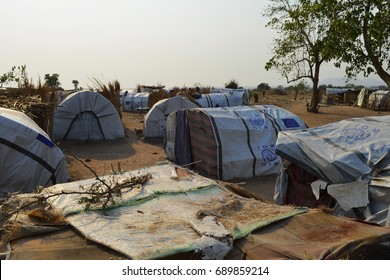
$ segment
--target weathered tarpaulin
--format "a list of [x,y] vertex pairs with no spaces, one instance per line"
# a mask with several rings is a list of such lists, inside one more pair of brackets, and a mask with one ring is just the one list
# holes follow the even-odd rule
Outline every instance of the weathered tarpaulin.
[[[390,146],[389,142],[390,128],[390,116],[355,118],[341,121],[318,127],[305,130],[280,132],[276,145],[276,153],[284,159],[301,168],[319,180],[310,183],[309,191],[318,198],[320,190],[325,191],[336,200],[341,213],[353,209],[363,210],[365,218],[383,225],[386,225],[390,203],[390,185],[385,183],[390,175]],[[275,199],[276,203],[282,203],[286,195],[289,177],[289,169],[287,168],[279,176],[275,192]]]
[[[140,171],[125,174],[111,178],[105,178],[105,180],[119,180],[131,176],[135,176],[141,172],[147,172],[153,177],[142,186],[123,194],[121,199],[111,207],[104,209],[99,205],[92,207],[88,212],[79,201],[83,194],[66,194],[53,197],[50,201],[55,210],[63,214],[66,221],[74,227],[88,239],[104,245],[132,259],[153,259],[176,254],[182,252],[197,251],[201,253],[205,259],[222,259],[231,249],[233,240],[241,238],[247,235],[255,229],[305,211],[306,209],[284,206],[278,206],[239,196],[219,185],[214,181],[186,171],[180,176],[174,176],[173,166],[168,164],[147,167]],[[93,179],[58,185],[44,191],[46,194],[87,191],[97,181]]]

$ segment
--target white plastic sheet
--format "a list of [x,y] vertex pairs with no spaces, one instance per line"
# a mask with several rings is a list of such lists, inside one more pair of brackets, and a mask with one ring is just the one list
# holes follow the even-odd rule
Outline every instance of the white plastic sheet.
[[61,195],[49,199],[55,209],[65,215],[68,222],[89,239],[109,247],[133,259],[154,259],[182,252],[194,251],[202,254],[204,259],[222,259],[229,251],[234,239],[243,237],[255,229],[307,210],[290,207],[281,207],[238,196],[215,183],[211,180],[189,172],[172,179],[171,164],[163,164],[124,174],[104,177],[107,182],[111,180],[118,180],[145,172],[151,174],[152,178],[141,187],[134,189],[123,194],[121,199],[110,208],[102,209],[98,206],[91,211],[85,211],[84,205],[79,203],[80,198],[84,196],[79,194],[61,194],[65,192],[87,190],[96,180],[92,179],[54,186],[45,190],[47,194],[57,193]]

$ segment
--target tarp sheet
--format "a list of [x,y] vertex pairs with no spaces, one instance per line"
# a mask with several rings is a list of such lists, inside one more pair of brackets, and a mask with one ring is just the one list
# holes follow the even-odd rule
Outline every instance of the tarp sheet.
[[[279,260],[283,259],[295,260],[345,259],[390,260],[389,244],[390,240],[390,230],[363,222],[335,216],[318,209],[312,209],[307,212],[284,219],[253,231],[248,236],[235,240],[232,249],[224,258],[228,260]],[[51,233],[12,241],[8,259],[15,260],[21,259],[40,260],[107,260],[126,259],[126,257],[106,247],[88,240],[72,227],[68,225],[67,229]],[[186,252],[165,257],[174,260],[192,260],[201,258],[201,254],[194,252]]]
[[234,245],[234,249],[228,254],[226,258],[243,258],[249,260],[321,260],[344,259],[390,260],[390,229],[389,229],[342,217],[336,217],[318,209],[314,209],[305,213],[291,217],[255,231],[249,236],[236,241]]
[[58,183],[67,182],[69,177],[65,158],[61,150],[53,143],[49,137],[35,122],[22,112],[3,108],[0,108],[0,193],[21,192],[30,192],[39,186],[46,187]]
[[369,93],[368,88],[365,87],[361,89],[357,98],[357,106],[362,107],[366,107],[367,105],[368,97]]
[[[171,164],[163,164],[146,168],[141,171],[123,174],[124,178],[131,176],[135,176],[141,172],[147,172],[152,175],[152,179],[142,186],[123,194],[121,199],[114,206],[103,210],[94,206],[92,211],[85,211],[84,205],[77,203],[83,195],[77,194],[63,195],[53,198],[51,202],[54,208],[65,215],[66,221],[74,227],[90,240],[100,243],[117,251],[132,259],[153,259],[171,255],[182,252],[197,251],[202,253],[204,259],[222,259],[230,250],[234,239],[242,238],[255,229],[296,214],[305,212],[305,209],[286,206],[276,206],[236,195],[211,180],[189,172],[179,172],[180,176],[175,176]],[[72,183],[57,185],[45,190],[46,194],[53,193],[86,190],[96,181],[91,179]],[[109,177],[104,180],[119,180],[119,177]]]
[[[381,210],[388,211],[385,203],[378,204],[377,200],[388,201],[390,196],[389,185],[383,186],[380,191],[383,195],[382,200],[377,194],[373,200],[374,189],[370,187],[372,177],[380,179],[389,176],[390,152],[389,138],[390,132],[390,116],[373,117],[357,118],[350,119],[306,130],[280,132],[276,145],[276,153],[285,159],[302,168],[319,179],[327,183],[327,192],[337,200],[343,210],[347,211],[352,208],[368,207],[365,211],[366,218]],[[283,179],[283,171],[277,183],[275,193],[275,201],[280,204],[286,192],[287,181]]]

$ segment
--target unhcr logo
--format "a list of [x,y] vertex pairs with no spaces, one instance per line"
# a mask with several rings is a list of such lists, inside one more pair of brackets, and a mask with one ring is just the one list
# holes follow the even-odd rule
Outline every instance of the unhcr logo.
[[364,140],[375,134],[379,132],[381,130],[375,129],[369,132],[366,130],[368,130],[368,126],[364,126],[361,128],[348,128],[341,131],[342,134],[345,138],[346,136],[346,143],[350,144],[354,144],[358,141]]

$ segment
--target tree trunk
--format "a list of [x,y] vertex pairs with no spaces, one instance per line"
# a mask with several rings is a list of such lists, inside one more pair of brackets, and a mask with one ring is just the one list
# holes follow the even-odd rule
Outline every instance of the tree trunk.
[[314,73],[314,77],[312,78],[313,86],[312,96],[310,104],[308,102],[307,107],[307,111],[310,112],[314,113],[318,113],[319,109],[320,96],[320,92],[318,86],[319,82],[319,78],[320,66],[322,62],[322,61],[317,60],[317,62],[315,65]]
[[312,97],[310,103],[307,104],[307,110],[308,112],[317,113],[319,112],[319,90],[317,86],[315,87],[313,87]]

